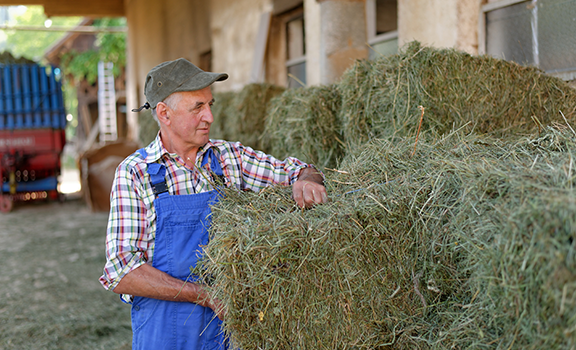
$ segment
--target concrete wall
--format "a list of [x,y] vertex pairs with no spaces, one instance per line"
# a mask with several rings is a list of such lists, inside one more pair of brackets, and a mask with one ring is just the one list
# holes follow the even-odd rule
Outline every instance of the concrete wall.
[[402,46],[410,41],[417,40],[426,45],[442,48],[447,47],[452,47],[466,51],[472,54],[477,54],[478,42],[477,38],[478,18],[481,4],[481,0],[398,0],[398,17],[399,45]]
[[188,59],[192,62],[198,64],[200,55],[211,48],[211,44],[209,20],[209,3],[202,0],[124,0],[128,25],[127,82],[127,107],[129,111],[127,117],[130,131],[129,138],[136,140],[138,133],[138,114],[130,112],[132,108],[137,108],[145,102],[144,85],[146,75],[151,68],[162,62],[183,57]]
[[211,12],[212,57],[212,71],[229,73],[229,79],[225,82],[214,86],[214,91],[237,90],[250,82],[251,72],[256,45],[256,39],[262,13],[272,10],[272,2],[268,0],[210,0]]
[[[289,0],[124,0],[128,25],[127,104],[128,109],[136,108],[145,102],[143,91],[146,73],[154,66],[164,61],[184,57],[199,65],[200,55],[211,49],[213,71],[226,72],[230,75],[229,80],[215,85],[215,91],[238,90],[250,82],[259,25],[263,13],[278,11],[284,4],[288,9],[299,1]],[[366,58],[368,53],[366,27],[365,0],[303,0],[305,21],[307,70],[306,77],[308,85],[327,84],[337,80],[356,58]],[[412,40],[420,40],[423,44],[438,47],[455,47],[476,55],[478,47],[477,31],[480,6],[487,0],[398,0],[398,29],[400,46]],[[284,73],[283,61],[273,68],[269,59],[280,61],[286,55],[281,42],[268,42],[268,64],[265,71],[272,77],[271,82],[281,82],[287,80],[276,78]],[[127,117],[130,131],[129,137],[136,140],[138,133],[138,114],[129,112]]]
[[478,24],[481,6],[483,2],[482,0],[464,0],[460,1],[457,1],[457,7],[458,29],[457,41],[454,47],[472,54],[478,54]]
[[304,0],[304,7],[305,29],[306,36],[305,41],[307,51],[306,54],[307,66],[306,77],[308,86],[320,85],[322,80],[322,73],[320,68],[321,64],[321,54],[320,50],[321,44],[321,18],[320,3],[316,0]]
[[356,59],[368,58],[368,53],[366,28],[365,5],[364,1],[352,0],[325,0],[320,3],[320,21],[321,25],[320,58],[321,84],[329,84],[337,81],[344,71],[353,64]]

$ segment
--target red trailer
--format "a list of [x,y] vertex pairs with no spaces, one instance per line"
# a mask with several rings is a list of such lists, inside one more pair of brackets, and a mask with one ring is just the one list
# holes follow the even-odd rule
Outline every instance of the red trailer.
[[65,128],[66,124],[61,85],[56,76],[54,67],[45,67],[27,64],[13,64],[9,65],[0,65],[0,179],[2,179],[0,194],[0,211],[7,212],[12,209],[14,201],[26,201],[58,198],[58,178],[61,169],[60,158],[65,142]]

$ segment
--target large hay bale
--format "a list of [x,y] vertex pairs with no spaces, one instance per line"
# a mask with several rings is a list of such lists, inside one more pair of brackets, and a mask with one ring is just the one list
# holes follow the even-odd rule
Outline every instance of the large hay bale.
[[506,348],[573,348],[576,343],[576,201],[573,155],[576,151],[576,143],[572,132],[547,129],[546,133],[535,139],[511,142],[459,133],[436,139],[422,136],[413,155],[415,139],[399,137],[374,141],[358,153],[347,156],[339,171],[327,174],[331,202],[308,211],[296,208],[286,188],[267,189],[257,194],[231,191],[213,210],[212,236],[200,271],[209,276],[213,295],[223,300],[227,309],[225,326],[236,346],[246,349],[328,349]]
[[563,112],[570,121],[576,120],[576,91],[561,80],[544,74],[540,70],[487,56],[474,56],[452,49],[436,49],[422,46],[417,42],[411,42],[399,54],[380,58],[374,61],[359,61],[344,74],[339,85],[343,99],[340,117],[346,140],[353,148],[369,139],[397,135],[415,135],[421,114],[418,105],[425,108],[423,128],[441,134],[463,127],[469,132],[484,133],[505,137],[511,134],[529,135],[539,130],[540,124],[548,125],[553,121],[562,121],[559,111]]
[[[265,135],[277,155],[296,155],[340,169],[326,174],[331,202],[306,211],[295,207],[288,188],[271,188],[256,194],[226,190],[226,197],[214,207],[211,237],[202,265],[194,270],[204,276],[214,296],[223,301],[227,310],[225,328],[235,345],[244,349],[410,349],[491,348],[503,349],[576,348],[576,199],[573,155],[576,151],[576,132],[567,126],[576,120],[576,93],[567,85],[536,70],[488,57],[475,57],[453,50],[436,50],[413,43],[399,54],[372,62],[358,61],[337,86],[291,90],[274,100]],[[420,105],[425,108],[422,131],[418,142],[416,136],[421,115]],[[340,139],[348,146],[342,160],[331,157],[341,151]],[[340,107],[338,120],[328,126],[320,122],[331,118]]]
[[138,139],[142,145],[147,145],[155,139],[158,134],[160,128],[158,122],[154,118],[150,109],[144,109],[139,113],[138,118],[139,132]]
[[240,141],[245,145],[256,149],[263,150],[260,139],[263,132],[266,118],[266,111],[270,100],[281,93],[286,89],[269,84],[247,84],[243,89],[238,92],[231,92],[215,94],[215,98],[216,102],[213,108],[214,122],[214,131],[211,135],[212,138],[221,138],[231,141]]
[[341,106],[341,97],[335,85],[304,88],[287,90],[282,94],[270,101],[263,138],[263,146],[273,155],[282,159],[291,156],[313,164],[322,169],[326,167],[336,167],[338,162],[342,158],[344,150],[342,138],[337,116]]
[[210,133],[210,137],[214,139],[218,139],[231,140],[239,133],[236,131],[237,127],[231,116],[234,112],[235,108],[235,99],[237,92],[230,92],[217,92],[213,94],[215,102],[212,108],[212,112],[214,120],[211,126]]

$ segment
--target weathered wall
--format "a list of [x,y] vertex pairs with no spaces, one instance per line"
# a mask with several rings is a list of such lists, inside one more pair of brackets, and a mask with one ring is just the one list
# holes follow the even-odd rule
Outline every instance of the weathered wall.
[[[230,75],[229,81],[215,85],[215,91],[238,90],[250,82],[259,25],[262,13],[280,8],[284,0],[124,0],[128,25],[127,109],[136,108],[145,102],[143,91],[146,73],[154,66],[164,61],[184,57],[198,65],[201,54],[211,50],[213,71],[226,72]],[[342,72],[357,58],[365,58],[368,52],[366,35],[365,0],[303,0],[306,32],[307,80],[308,85],[326,84],[336,81]],[[478,46],[477,32],[480,7],[485,0],[398,0],[398,29],[400,46],[414,39],[436,47],[455,47],[476,55]],[[131,139],[138,139],[138,114],[129,112],[128,117]],[[277,47],[274,52],[282,57],[284,51]],[[295,6],[296,0],[289,0],[287,7]],[[277,71],[274,75],[285,74]],[[269,44],[268,49],[275,48]],[[268,75],[271,67],[267,67]]]
[[229,79],[224,83],[215,85],[214,91],[237,90],[250,82],[251,70],[255,51],[257,34],[262,13],[273,10],[271,0],[210,0],[211,13],[212,55],[213,53],[212,67],[213,71],[229,73]]
[[321,71],[320,67],[321,63],[321,54],[320,50],[321,42],[321,20],[320,3],[316,0],[304,0],[304,7],[305,29],[306,36],[305,38],[307,66],[306,75],[307,85],[312,86],[321,84]]
[[321,32],[320,51],[320,69],[322,70],[321,79],[321,84],[329,84],[337,81],[344,71],[353,64],[355,59],[368,58],[368,53],[366,29],[365,4],[363,0],[326,0],[321,2],[320,7]]
[[478,22],[482,0],[462,0],[457,2],[457,8],[458,28],[457,41],[454,47],[472,54],[478,54]]
[[453,47],[476,55],[478,43],[477,37],[478,19],[481,0],[398,0],[398,16],[399,46],[416,39],[426,45],[437,47]]
[[[200,54],[210,49],[209,3],[201,0],[124,0],[128,25],[127,104],[128,110],[136,108],[145,102],[144,85],[146,75],[151,68],[162,62],[183,57],[188,59],[192,62],[198,64]],[[128,122],[130,130],[129,138],[138,140],[138,113],[128,112]]]

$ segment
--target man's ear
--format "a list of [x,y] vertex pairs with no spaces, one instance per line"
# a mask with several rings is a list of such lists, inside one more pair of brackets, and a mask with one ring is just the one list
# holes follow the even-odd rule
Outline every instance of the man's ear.
[[170,125],[170,119],[168,115],[168,107],[165,103],[161,102],[160,101],[157,105],[156,110],[156,114],[159,121],[160,122],[166,125]]

